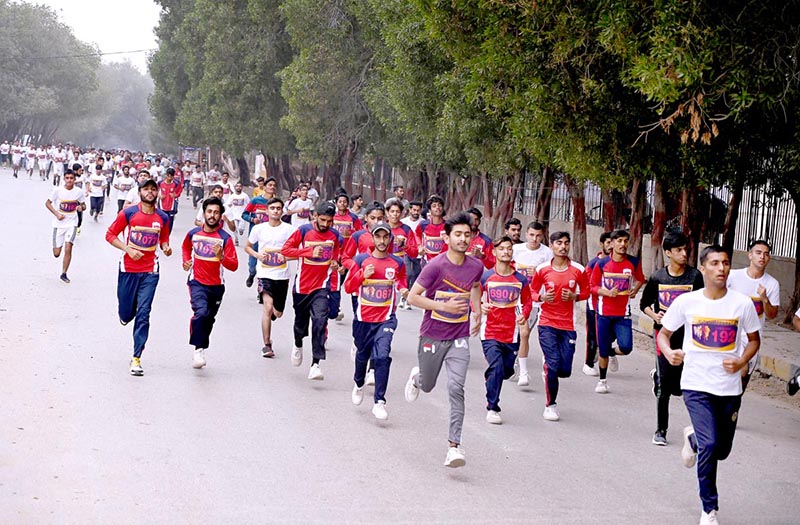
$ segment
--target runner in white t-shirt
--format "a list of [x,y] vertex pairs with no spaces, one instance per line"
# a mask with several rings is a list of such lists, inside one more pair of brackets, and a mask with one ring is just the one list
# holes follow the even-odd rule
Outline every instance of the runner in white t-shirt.
[[67,151],[60,145],[52,151],[53,173],[54,181],[54,185],[58,185],[60,179],[63,175],[64,171],[64,166],[67,160]]
[[299,189],[299,197],[292,201],[287,208],[286,214],[291,216],[291,225],[298,229],[301,225],[310,223],[311,212],[312,212],[314,206],[313,202],[309,197],[309,187],[306,185],[301,185]]
[[237,182],[234,187],[233,193],[228,194],[224,204],[226,209],[226,213],[234,223],[235,227],[234,229],[235,243],[239,245],[239,236],[244,234],[245,229],[248,225],[247,221],[243,220],[242,215],[250,199],[248,195],[242,191],[243,187],[241,183]]
[[96,223],[103,210],[104,206],[106,188],[108,183],[105,175],[99,173],[95,170],[87,179],[86,188],[86,192],[90,199],[90,214],[94,219]]
[[128,196],[129,191],[136,186],[135,180],[130,174],[130,166],[125,165],[120,173],[118,173],[114,180],[113,185],[114,188],[117,192],[116,196],[117,198],[118,212],[123,209]]
[[3,167],[8,166],[11,147],[7,140],[0,144],[0,163]]
[[36,148],[34,148],[32,144],[29,144],[25,150],[24,157],[25,155],[25,166],[29,176],[29,180],[31,178],[33,173],[36,161]]
[[[296,229],[280,220],[283,214],[283,201],[274,197],[267,206],[267,214],[270,221],[256,224],[250,232],[245,252],[258,259],[256,274],[259,284],[259,293],[264,306],[261,323],[263,344],[262,351],[262,356],[266,358],[274,357],[271,335],[272,321],[282,316],[286,303],[290,276],[290,272],[286,259],[280,252],[285,242]],[[258,245],[258,252],[253,248]]]
[[[717,523],[718,500],[717,475],[718,462],[726,459],[731,451],[740,409],[743,390],[741,372],[748,369],[748,363],[756,354],[760,345],[760,322],[752,301],[748,296],[727,288],[727,281],[730,270],[730,258],[721,246],[714,245],[704,248],[700,256],[700,270],[703,275],[705,288],[682,294],[673,301],[661,321],[662,327],[657,336],[657,345],[672,366],[683,364],[681,383],[682,394],[692,425],[684,429],[684,444],[681,454],[684,465],[689,469],[697,463],[697,474],[702,507],[701,524]],[[682,349],[671,349],[670,336],[681,327],[685,327]]]
[[11,151],[11,158],[13,174],[14,178],[18,178],[19,170],[22,165],[24,152],[24,148],[20,145],[19,141],[15,141],[12,146]]
[[85,209],[85,199],[83,190],[75,187],[75,174],[69,171],[64,174],[64,186],[54,187],[51,196],[46,200],[45,206],[54,216],[52,223],[53,231],[52,235],[53,249],[53,254],[57,259],[61,254],[63,247],[65,252],[62,264],[62,272],[59,278],[67,285],[70,281],[67,275],[72,255],[72,247],[77,233],[78,221],[77,211]]
[[[538,266],[549,261],[553,258],[552,250],[543,243],[544,237],[544,226],[537,222],[530,222],[526,230],[526,243],[512,245],[513,253],[512,257],[516,270],[523,274],[531,282]],[[519,371],[518,386],[529,386],[530,380],[527,365],[530,343],[530,334],[538,318],[540,303],[533,303],[533,309],[526,324],[521,325],[519,337],[520,344],[518,356]]]
[[46,180],[48,177],[47,173],[49,165],[49,155],[47,150],[44,145],[40,145],[36,150],[36,160],[41,181],[42,180]]

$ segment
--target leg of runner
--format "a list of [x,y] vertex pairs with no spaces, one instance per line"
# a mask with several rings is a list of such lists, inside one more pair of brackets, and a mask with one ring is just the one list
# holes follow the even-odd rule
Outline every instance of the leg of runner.
[[328,310],[329,294],[327,289],[320,289],[309,294],[311,298],[310,303],[312,350],[312,365],[309,371],[309,379],[316,380],[323,380],[324,378],[319,363],[326,358],[325,344]]
[[464,415],[464,391],[465,381],[470,359],[468,339],[462,338],[450,342],[451,346],[447,351],[443,361],[449,378],[447,383],[450,408],[449,438],[450,446],[445,462],[445,466],[458,467],[465,465],[465,454],[461,446]]
[[375,367],[375,380],[374,403],[372,412],[375,417],[380,420],[384,420],[388,419],[388,414],[385,407],[386,403],[385,395],[388,385],[388,381],[392,359],[390,355],[393,336],[397,328],[397,322],[396,318],[393,314],[390,319],[382,323],[378,323],[374,332],[371,357]]
[[584,364],[582,370],[585,375],[592,376],[598,376],[599,372],[596,363],[598,346],[597,339],[596,316],[596,312],[587,306],[586,311],[586,354]]
[[293,327],[294,339],[294,346],[291,359],[293,366],[298,367],[302,364],[303,358],[303,339],[308,335],[309,323],[311,317],[310,298],[310,294],[300,294],[293,291],[293,306],[295,315]]

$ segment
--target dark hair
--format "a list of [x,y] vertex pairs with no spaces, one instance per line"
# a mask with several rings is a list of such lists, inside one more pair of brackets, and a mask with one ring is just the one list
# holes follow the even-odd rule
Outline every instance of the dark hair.
[[175,173],[175,169],[171,167],[169,167],[168,169],[167,167],[166,174],[169,175],[174,175]]
[[535,230],[544,231],[544,226],[540,223],[536,221],[531,221],[527,226],[526,231],[531,229]]
[[470,216],[467,212],[460,212],[447,219],[444,224],[444,230],[447,235],[450,235],[453,227],[457,225],[464,225],[472,227],[472,220]]
[[72,170],[76,171],[82,168],[82,165],[79,163],[74,163],[72,166]]
[[362,196],[361,194],[356,194],[352,196],[352,201],[354,201],[363,197]]
[[762,245],[766,247],[768,251],[772,252],[772,249],[770,245],[767,241],[758,239],[754,240],[748,244],[748,251],[752,250],[755,246],[760,245]]
[[621,238],[626,238],[630,239],[630,235],[628,231],[623,229],[619,229],[612,232],[610,237],[612,241]]
[[74,171],[70,169],[67,169],[64,174],[64,176],[69,175],[75,175]]
[[414,206],[418,206],[421,208],[422,208],[424,204],[420,201],[412,201],[409,203],[409,207]]
[[467,213],[474,215],[479,219],[482,219],[483,215],[481,211],[475,207],[473,207],[469,209],[468,208]]
[[305,188],[307,190],[309,190],[309,185],[305,183],[302,183],[298,186],[297,191],[303,190],[301,189]]
[[601,243],[605,243],[606,240],[610,239],[613,232],[611,231],[606,231],[601,234],[599,239]]
[[373,202],[367,205],[365,209],[365,216],[368,215],[372,212],[378,210],[382,212],[385,212],[385,208],[383,204],[377,201],[373,201]]
[[[73,166],[73,170],[77,170],[81,169],[81,168],[80,164],[76,164],[74,165]],[[99,164],[98,164],[96,165],[95,166],[95,170],[102,170],[103,168],[103,166]]]
[[521,226],[521,222],[518,218],[514,217],[511,218],[505,222],[504,227],[507,230],[510,226],[514,225],[522,227]]
[[270,206],[272,204],[277,203],[281,204],[282,208],[284,205],[284,204],[283,200],[277,197],[273,197],[267,201],[266,206]]
[[224,190],[223,186],[219,185],[220,184],[215,184],[211,189],[212,192],[218,189],[224,191]]
[[431,205],[436,202],[437,202],[442,205],[443,209],[445,205],[444,201],[440,196],[436,195],[431,195],[426,202],[426,206],[430,209]]
[[[265,184],[269,183],[270,182],[275,182],[277,186],[277,180],[273,177],[269,177],[265,180]],[[262,178],[264,177],[259,177]]]
[[215,205],[219,206],[221,215],[225,210],[224,204],[221,199],[217,197],[211,197],[204,200],[202,206],[204,213],[209,205]]
[[395,187],[394,185],[393,191],[395,192],[399,189],[404,189],[404,186],[402,185],[396,185]]
[[400,211],[401,212],[402,212],[404,208],[403,203],[399,200],[395,198],[388,200],[387,204],[386,205],[386,212],[394,206],[399,207]]
[[334,202],[337,202],[340,198],[344,197],[348,202],[348,204],[350,203],[350,199],[346,193],[339,193],[335,195]]
[[322,201],[317,207],[315,211],[318,216],[327,216],[332,217],[336,214],[336,209],[334,205],[327,201]]
[[571,242],[571,238],[569,232],[565,231],[555,231],[557,232],[553,232],[550,236],[550,242],[553,243],[558,240],[565,238],[569,241]]
[[704,264],[708,256],[713,253],[725,253],[730,259],[730,255],[726,249],[721,246],[717,244],[713,244],[706,247],[701,251],[700,256],[700,265]]
[[687,236],[681,232],[668,232],[665,236],[662,242],[662,248],[666,251],[681,247],[686,247],[689,241]]
[[512,244],[512,247],[514,243],[513,241],[510,237],[506,235],[503,235],[493,240],[493,244],[495,248],[499,246],[500,244],[504,242],[508,242]]

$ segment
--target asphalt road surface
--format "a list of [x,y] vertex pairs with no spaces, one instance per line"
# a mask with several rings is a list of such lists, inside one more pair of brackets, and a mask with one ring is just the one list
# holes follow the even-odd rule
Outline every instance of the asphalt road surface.
[[[245,288],[246,268],[227,274],[227,289],[207,353],[208,367],[194,371],[188,337],[190,309],[178,248],[195,215],[188,200],[182,199],[171,243],[178,253],[162,258],[162,273],[154,304],[150,339],[143,357],[144,377],[130,377],[131,325],[122,328],[116,314],[117,251],[105,242],[104,234],[116,208],[111,201],[99,224],[86,219],[76,244],[69,286],[59,282],[60,262],[52,257],[50,220],[44,205],[52,186],[38,180],[12,179],[10,170],[0,169],[0,199],[5,233],[0,236],[3,282],[0,292],[0,514],[3,523],[161,523],[309,522],[522,523],[696,523],[701,511],[695,474],[679,463],[680,430],[689,420],[681,400],[674,400],[668,447],[652,446],[656,409],[648,373],[654,362],[644,337],[609,380],[611,395],[594,394],[595,380],[580,373],[583,336],[579,338],[573,378],[563,381],[559,401],[561,422],[543,421],[542,377],[536,372],[531,390],[506,383],[501,399],[503,426],[487,425],[482,375],[485,365],[478,340],[472,339],[464,436],[467,465],[460,469],[445,468],[448,406],[444,376],[435,390],[409,405],[403,398],[403,386],[415,359],[420,312],[398,312],[399,327],[394,340],[386,422],[378,422],[370,413],[370,395],[359,408],[351,405],[350,308],[345,300],[345,322],[330,324],[329,357],[323,364],[324,382],[306,380],[311,341],[306,340],[306,362],[300,369],[290,366],[292,310],[275,324],[275,360],[261,358],[260,313],[254,290]],[[721,523],[798,523],[800,516],[800,412],[781,401],[749,393],[745,396],[733,451],[719,470]],[[541,357],[536,346],[531,363],[539,371]]]

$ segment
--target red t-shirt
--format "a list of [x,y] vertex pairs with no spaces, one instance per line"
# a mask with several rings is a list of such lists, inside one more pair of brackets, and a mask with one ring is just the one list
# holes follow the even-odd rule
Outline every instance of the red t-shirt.
[[517,322],[517,317],[520,313],[527,319],[532,310],[532,303],[531,290],[527,278],[519,272],[515,271],[509,275],[503,276],[492,269],[484,272],[481,281],[482,288],[485,298],[484,302],[489,304],[490,309],[481,328],[480,339],[485,340],[494,340],[505,343],[515,343],[519,341],[519,326]]
[[356,232],[363,228],[361,221],[355,214],[349,211],[345,212],[345,214],[341,214],[337,211],[333,218],[333,227],[342,237],[346,241]]
[[[642,272],[640,260],[635,257],[627,255],[623,261],[618,262],[609,257],[599,260],[592,271],[590,283],[592,295],[597,295],[597,314],[607,316],[624,316],[628,314],[629,293],[633,286],[634,282],[645,283],[645,278]],[[612,289],[616,286],[620,293],[615,297],[605,297],[598,294],[600,288]]]
[[484,233],[478,232],[478,234],[472,237],[470,245],[467,253],[471,254],[475,246],[479,247],[483,257],[477,257],[484,265],[485,269],[492,269],[496,263],[496,259],[493,253],[494,246],[492,240],[486,235]]
[[[357,320],[369,323],[379,323],[390,319],[397,307],[398,291],[408,287],[405,266],[403,260],[393,254],[383,258],[377,258],[365,253],[357,255],[353,260],[353,266],[344,283],[345,293],[358,293],[358,304],[355,314]],[[371,264],[375,266],[375,273],[368,279],[364,279],[364,268]]]
[[567,289],[578,294],[576,301],[586,300],[590,294],[589,281],[583,266],[571,260],[569,266],[562,270],[553,269],[552,260],[537,266],[532,283],[533,301],[540,301],[542,294],[551,290],[555,291],[555,301],[551,303],[541,302],[541,312],[539,320],[540,326],[547,326],[561,330],[574,331],[574,302],[561,300],[562,290]]
[[159,185],[159,208],[163,211],[168,212],[177,211],[177,201],[181,194],[182,190],[182,185],[177,180],[173,179],[172,183],[167,183],[166,180],[161,182]]
[[374,249],[374,241],[371,232],[365,229],[354,232],[344,245],[342,257],[342,264],[350,270],[353,265],[353,260],[356,255],[366,253],[371,254]]
[[[193,229],[188,232],[182,244],[182,258],[184,263],[193,259],[193,264],[189,276],[189,280],[193,279],[202,284],[211,286],[224,284],[223,273],[223,268],[232,271],[236,271],[238,267],[238,258],[232,237],[220,227],[213,232],[205,232],[202,226]],[[213,252],[214,245],[221,245],[223,250],[223,258],[221,261]]]
[[[329,286],[332,261],[339,261],[342,241],[341,236],[334,230],[330,229],[323,233],[318,231],[312,222],[301,226],[289,237],[281,250],[281,254],[288,258],[298,258],[298,267],[294,285],[294,291],[301,294],[308,294],[312,292]],[[322,256],[317,258],[312,256],[316,246],[321,246],[323,251]]]
[[391,232],[393,236],[392,247],[392,254],[401,258],[407,255],[410,259],[416,259],[419,254],[418,244],[414,233],[408,225],[400,223],[397,227],[392,228]]
[[446,251],[446,247],[442,236],[444,229],[444,222],[435,225],[428,220],[424,220],[417,226],[416,235],[422,240],[421,244],[425,251],[426,260],[429,261],[444,251]]
[[106,234],[106,240],[110,243],[124,231],[126,245],[142,252],[143,256],[138,260],[134,260],[125,253],[120,261],[120,271],[134,273],[159,272],[156,250],[158,246],[169,243],[168,216],[161,210],[156,209],[154,213],[148,214],[141,212],[141,204],[123,209],[109,227]]

